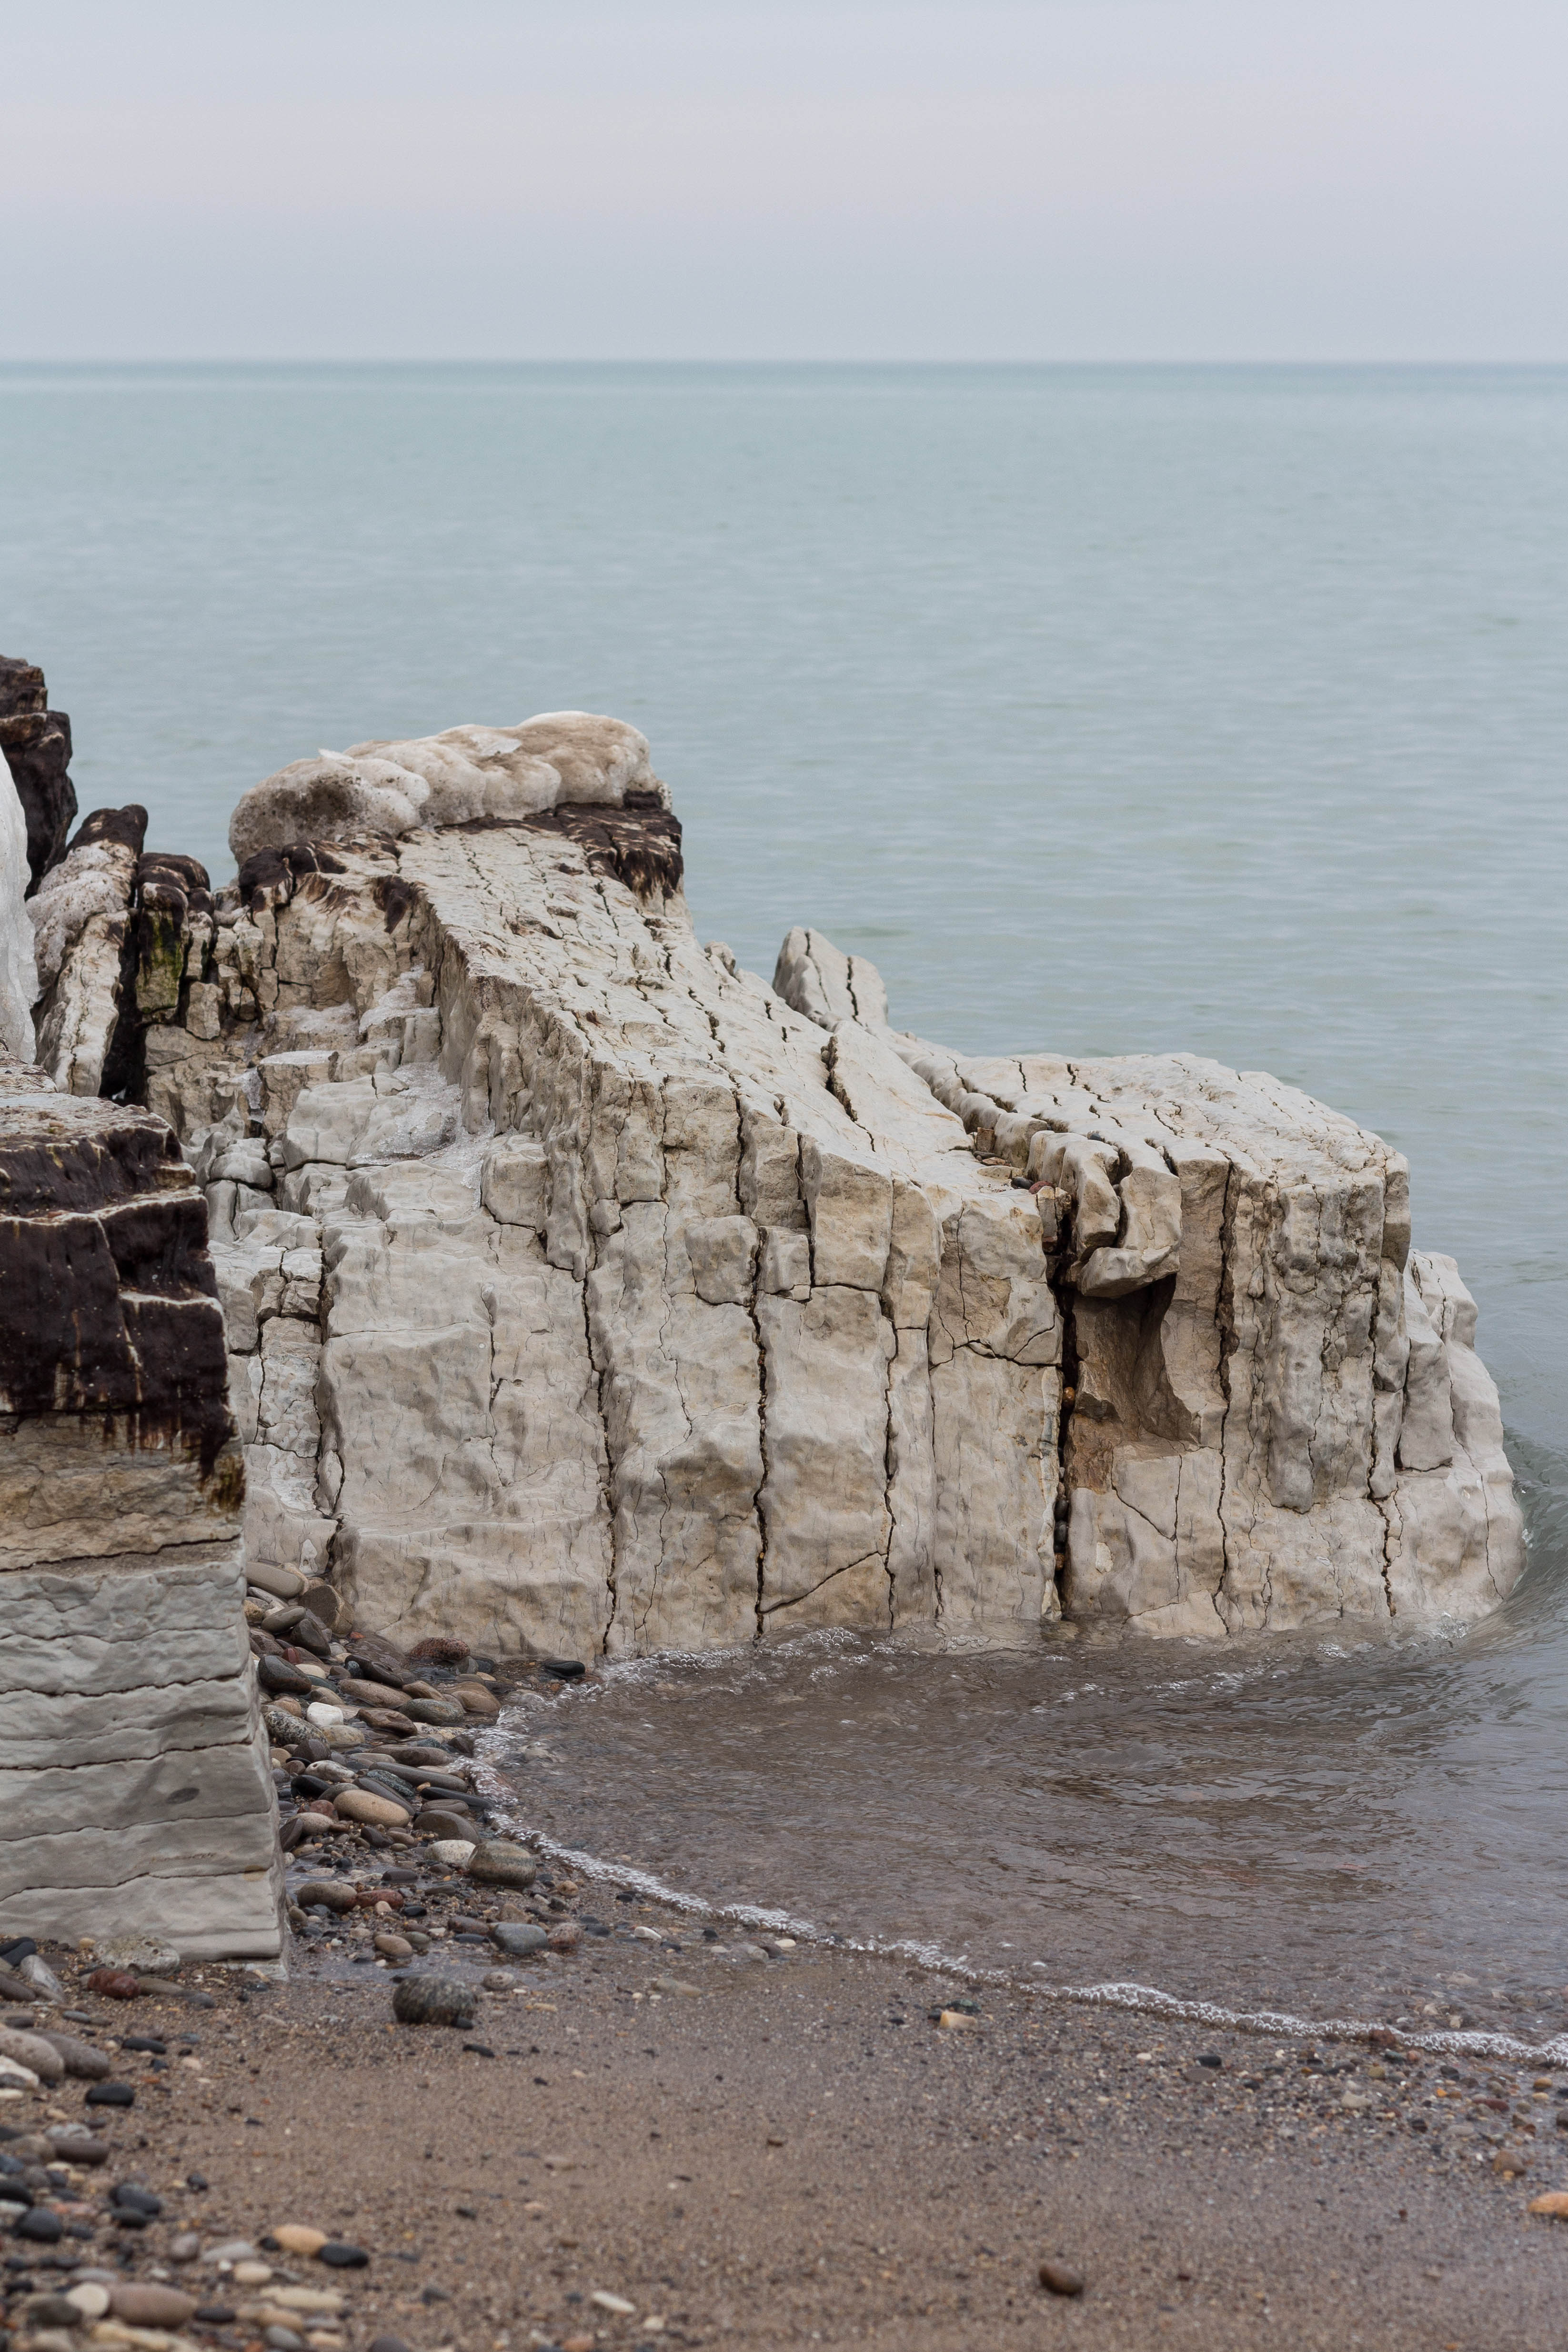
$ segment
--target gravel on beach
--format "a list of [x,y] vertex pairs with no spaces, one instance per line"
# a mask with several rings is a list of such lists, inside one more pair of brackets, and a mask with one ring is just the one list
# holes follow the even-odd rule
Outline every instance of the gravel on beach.
[[[1194,2347],[1547,2348],[1568,2333],[1568,2073],[1424,2052],[1391,2031],[1348,2042],[1274,2039],[1072,2002],[680,1911],[535,1853],[498,1828],[469,1751],[506,1685],[477,1661],[420,1664],[359,1638],[328,1647],[336,1719],[268,1710],[289,1855],[289,1969],[188,1962],[157,1944],[0,1948],[0,2214],[5,2322],[16,2352],[524,2352],[709,2344],[862,2344],[943,2352],[993,2342]],[[456,1721],[414,1726],[415,1681]],[[377,1725],[342,1685],[403,1700]],[[352,1793],[380,1799],[403,1822],[342,1801]]]

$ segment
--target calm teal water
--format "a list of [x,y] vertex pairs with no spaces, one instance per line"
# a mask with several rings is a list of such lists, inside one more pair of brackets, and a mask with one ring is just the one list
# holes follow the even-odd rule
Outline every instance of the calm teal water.
[[39,659],[76,726],[82,800],[143,799],[158,842],[224,865],[226,815],[239,790],[304,751],[558,707],[608,709],[646,729],[686,822],[697,919],[766,972],[785,927],[805,918],[880,961],[903,1023],[970,1046],[1187,1047],[1283,1074],[1394,1138],[1415,1160],[1420,1238],[1456,1251],[1482,1297],[1484,1341],[1515,1424],[1555,1444],[1568,1407],[1568,1284],[1557,1192],[1568,1151],[1568,980],[1563,950],[1568,839],[1568,371],[522,368],[478,366],[0,370],[0,648]]
[[[1456,1252],[1481,1305],[1480,1342],[1531,1455],[1544,1529],[1568,1413],[1568,1275],[1562,1197],[1568,1156],[1568,371],[265,367],[0,370],[0,649],[40,661],[76,728],[82,802],[144,800],[154,841],[224,866],[226,812],[249,782],[316,747],[572,706],[611,710],[646,729],[685,822],[697,922],[766,973],[787,925],[808,919],[880,963],[901,1023],[970,1047],[1189,1048],[1279,1073],[1381,1130],[1411,1153],[1419,1242]],[[1541,1544],[1530,1615],[1500,1634],[1465,1706],[1468,1786],[1493,1807],[1505,1871],[1540,1843],[1560,1758],[1561,1611],[1540,1599],[1560,1547]]]

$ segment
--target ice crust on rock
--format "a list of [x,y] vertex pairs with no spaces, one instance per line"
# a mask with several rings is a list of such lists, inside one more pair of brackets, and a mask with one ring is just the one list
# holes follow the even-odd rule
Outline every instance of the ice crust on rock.
[[289,836],[296,803],[274,778],[236,812],[236,848],[257,845],[217,921],[199,1020],[169,1023],[147,1078],[206,1183],[256,1561],[332,1579],[356,1622],[408,1639],[453,1632],[479,1649],[594,1654],[712,1647],[824,1624],[1016,1642],[1055,1617],[1205,1638],[1336,1621],[1475,1617],[1507,1593],[1521,1566],[1521,1530],[1493,1388],[1474,1351],[1474,1309],[1450,1261],[1411,1253],[1405,1163],[1373,1135],[1275,1080],[1191,1057],[968,1057],[892,1031],[876,969],[805,929],[786,939],[772,989],[694,938],[680,893],[679,831],[636,730],[572,714],[353,751],[395,768],[416,824],[340,806],[328,839]]
[[368,741],[293,762],[246,793],[230,820],[230,845],[237,861],[298,841],[341,841],[375,831],[399,837],[416,828],[533,816],[561,804],[621,806],[635,799],[668,808],[668,793],[651,771],[647,738],[622,721],[588,713],[547,713],[510,729],[465,725],[423,739]]

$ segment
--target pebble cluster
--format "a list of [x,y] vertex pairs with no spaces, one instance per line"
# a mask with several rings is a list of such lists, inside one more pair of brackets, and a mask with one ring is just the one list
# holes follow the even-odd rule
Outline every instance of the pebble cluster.
[[[179,2069],[205,2084],[205,2033],[163,2026],[166,2011],[199,2025],[224,1996],[205,1989],[209,1974],[243,2000],[264,1971],[185,1971],[179,1953],[146,1937],[107,1938],[47,1960],[26,1937],[0,1951],[0,1999],[10,2003],[0,2033],[0,2226],[8,2240],[0,2283],[5,2329],[30,2352],[75,2352],[83,2343],[135,2352],[182,2352],[199,2344],[259,2347],[261,2352],[340,2352],[350,2298],[339,2278],[369,2268],[366,2250],[303,2222],[282,2221],[244,2238],[202,2229],[207,2180],[197,2171],[170,2184],[141,2101]],[[74,2119],[62,2101],[83,2083],[82,2116]],[[378,2352],[407,2352],[388,2337]],[[314,2279],[289,2265],[311,2263]]]
[[[21,2352],[76,2352],[86,2344],[119,2352],[342,2352],[352,2318],[350,2281],[374,2256],[300,2219],[253,2220],[247,2236],[183,2225],[208,2186],[199,2173],[171,2186],[150,2142],[138,2096],[181,2067],[205,2086],[202,2033],[166,2028],[162,2021],[253,1998],[277,1981],[265,1968],[184,1969],[178,1951],[143,1937],[90,1939],[47,1958],[24,1937],[0,1951],[0,2000],[16,2004],[0,2028],[0,2230],[9,2242],[0,2276],[0,2326]],[[683,1949],[668,1927],[604,1920],[580,1908],[584,1889],[515,1841],[491,1833],[492,1811],[475,1781],[475,1733],[500,1715],[503,1693],[527,1680],[555,1691],[585,1673],[576,1660],[495,1663],[468,1657],[458,1642],[429,1641],[409,1654],[379,1636],[331,1637],[320,1614],[253,1588],[246,1604],[279,1800],[289,1919],[308,1973],[364,1966],[386,1971],[395,2021],[473,2031],[481,1998],[520,1990],[521,1963],[563,1960],[594,1938],[637,1942],[655,1956]],[[728,1941],[722,1956],[738,1961],[780,1959],[793,1948],[787,1937]],[[82,2120],[57,2103],[68,2082],[85,2084]],[[655,1977],[649,1998],[696,1993],[683,1979]],[[368,2352],[409,2352],[400,2337],[374,2336]],[[151,2006],[160,2030],[131,2031]],[[19,2115],[20,2103],[43,2104],[41,2119]],[[708,1950],[721,1940],[710,1928],[698,1934]]]

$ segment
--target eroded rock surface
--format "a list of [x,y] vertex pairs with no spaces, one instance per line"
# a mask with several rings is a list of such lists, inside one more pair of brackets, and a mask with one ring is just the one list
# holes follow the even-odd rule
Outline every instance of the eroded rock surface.
[[1410,1255],[1407,1171],[1380,1140],[1285,1087],[1189,1057],[963,1057],[892,1031],[876,970],[805,930],[789,935],[772,989],[694,938],[679,891],[679,831],[636,730],[561,713],[521,727],[356,747],[339,779],[289,771],[247,795],[234,821],[241,884],[218,901],[203,965],[148,1033],[146,1096],[178,1129],[206,1187],[228,1334],[231,1397],[247,1453],[251,1559],[333,1580],[356,1622],[410,1638],[453,1632],[484,1652],[712,1647],[813,1624],[904,1628],[992,1641],[1028,1638],[1055,1615],[1205,1637],[1346,1618],[1475,1616],[1518,1577],[1521,1539],[1493,1389],[1473,1349],[1474,1308],[1448,1260]]
[[144,1111],[55,1091],[39,1069],[0,1060],[0,1927],[57,1937],[154,1930],[189,1952],[276,1954],[279,1942],[276,1815],[242,1613],[243,1459],[226,1402],[224,1328],[206,1247],[206,1206],[168,1128]]

